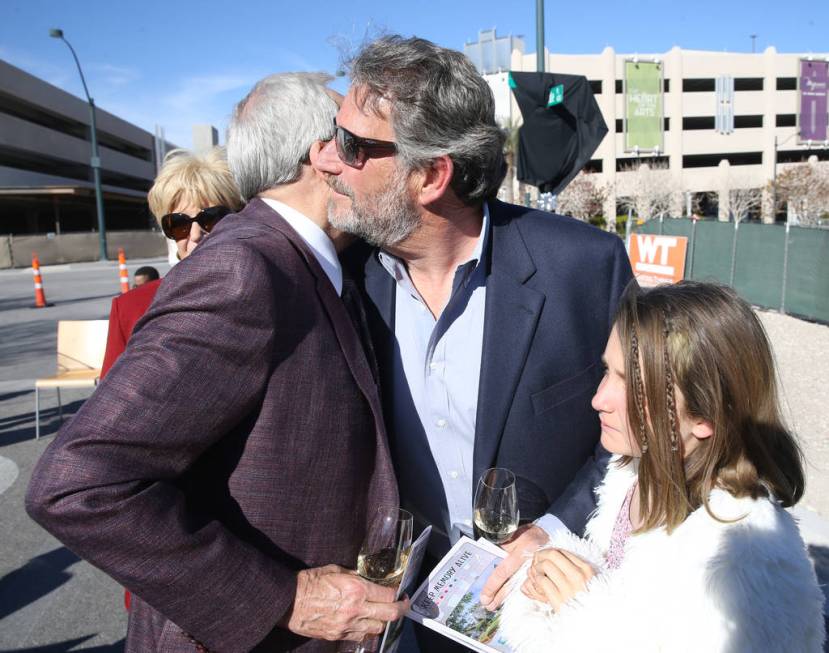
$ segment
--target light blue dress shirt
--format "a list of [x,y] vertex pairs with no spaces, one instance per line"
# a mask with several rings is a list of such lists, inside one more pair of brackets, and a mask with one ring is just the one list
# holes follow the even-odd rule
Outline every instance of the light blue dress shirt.
[[[489,236],[489,211],[485,203],[481,232],[472,255],[456,269],[450,297],[442,313],[435,319],[412,282],[404,262],[384,252],[380,252],[380,262],[396,281],[395,324],[396,350],[393,359],[393,425],[400,464],[411,466],[414,473],[405,476],[416,479],[416,487],[401,487],[401,496],[414,501],[413,508],[419,520],[433,525],[433,539],[453,542],[463,533],[472,535],[472,492],[477,479],[473,479],[473,456],[482,350],[486,288],[486,258]],[[423,446],[424,436],[429,448]]]

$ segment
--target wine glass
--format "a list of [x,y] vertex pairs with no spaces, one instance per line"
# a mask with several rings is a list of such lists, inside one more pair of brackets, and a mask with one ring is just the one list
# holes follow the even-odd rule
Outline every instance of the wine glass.
[[476,538],[482,537],[495,544],[501,544],[510,539],[517,529],[519,521],[515,476],[508,468],[489,468],[483,473],[477,485],[474,503],[474,529]]
[[[413,517],[408,511],[396,508],[379,508],[370,523],[358,556],[357,572],[364,579],[382,586],[398,588],[403,576],[411,548],[413,527]],[[359,643],[354,653],[365,653],[365,649],[363,643]]]

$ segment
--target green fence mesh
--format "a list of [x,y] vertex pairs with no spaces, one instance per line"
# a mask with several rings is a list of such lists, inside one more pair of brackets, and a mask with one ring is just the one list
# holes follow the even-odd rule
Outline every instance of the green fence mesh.
[[655,219],[635,227],[633,232],[685,236],[689,239],[684,277],[699,280],[716,281],[732,285],[741,296],[754,305],[778,310],[823,322],[829,322],[829,229],[790,227],[786,252],[786,226],[775,224],[742,223],[735,231],[734,223],[726,222],[667,218],[662,221]]

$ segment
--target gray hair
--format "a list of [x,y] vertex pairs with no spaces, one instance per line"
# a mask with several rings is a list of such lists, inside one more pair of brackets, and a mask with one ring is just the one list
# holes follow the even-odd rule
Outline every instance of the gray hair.
[[385,100],[390,106],[389,118],[394,129],[400,159],[410,169],[423,168],[436,157],[448,155],[453,162],[454,170],[451,186],[461,201],[468,205],[474,205],[495,196],[506,173],[506,165],[503,151],[505,135],[495,121],[493,96],[490,88],[466,56],[457,51],[444,48],[424,39],[393,35],[383,37],[365,46],[351,62],[351,78],[358,91],[359,101],[381,115]]
[[270,188],[295,181],[300,177],[302,164],[308,162],[309,151],[314,142],[331,140],[334,132],[334,121],[338,108],[325,85],[333,78],[323,73],[283,73],[271,75],[259,81],[245,98],[236,105],[228,127],[226,143],[228,163],[243,196],[247,200]]

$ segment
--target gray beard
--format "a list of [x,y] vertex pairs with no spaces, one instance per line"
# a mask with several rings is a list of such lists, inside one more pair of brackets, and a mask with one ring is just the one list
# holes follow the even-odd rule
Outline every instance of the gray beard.
[[327,181],[335,190],[350,197],[352,201],[350,208],[338,212],[334,200],[328,202],[328,218],[331,225],[340,230],[358,236],[370,244],[383,248],[395,245],[405,240],[420,226],[421,218],[414,204],[408,196],[406,185],[406,176],[395,173],[384,190],[361,202],[356,201],[352,190],[340,182],[339,178],[331,177]]

